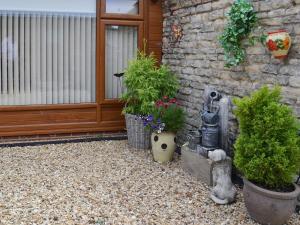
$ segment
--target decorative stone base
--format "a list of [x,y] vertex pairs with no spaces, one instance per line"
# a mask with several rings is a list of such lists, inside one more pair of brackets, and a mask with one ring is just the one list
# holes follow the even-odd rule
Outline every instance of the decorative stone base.
[[230,166],[231,168],[232,162],[231,160],[228,156],[227,159],[220,162],[214,162],[211,160],[201,155],[194,151],[191,151],[188,147],[186,143],[182,148],[182,156],[181,154],[182,160],[182,166],[184,170],[194,177],[204,182],[209,186],[213,186],[213,181],[212,172],[215,167],[224,166]]
[[211,151],[215,150],[215,148],[210,148],[199,145],[197,145],[197,153],[203,156],[203,157],[208,158],[208,152]]

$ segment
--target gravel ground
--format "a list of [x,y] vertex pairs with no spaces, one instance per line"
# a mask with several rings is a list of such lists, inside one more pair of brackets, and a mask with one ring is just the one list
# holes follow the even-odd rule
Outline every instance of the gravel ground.
[[[148,151],[134,150],[129,148],[126,141],[104,141],[99,142],[68,144],[15,148],[0,148],[0,224],[8,225],[59,224],[76,224],[80,225],[87,224],[97,225],[118,224],[195,224],[230,225],[255,224],[248,216],[245,209],[240,191],[236,203],[228,206],[217,206],[208,198],[209,192],[208,187],[188,175],[181,169],[180,162],[178,158],[172,163],[165,165],[156,164]],[[300,224],[299,215],[295,214],[288,224]]]

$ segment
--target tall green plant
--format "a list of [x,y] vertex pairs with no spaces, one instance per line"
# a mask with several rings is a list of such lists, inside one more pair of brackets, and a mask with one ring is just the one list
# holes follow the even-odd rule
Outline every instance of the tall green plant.
[[291,109],[287,106],[280,103],[280,88],[278,87],[271,90],[267,87],[264,87],[255,92],[249,97],[245,97],[242,99],[235,99],[234,102],[237,107],[234,112],[238,119],[239,123],[240,133],[235,144],[235,157],[234,162],[236,166],[244,175],[249,180],[271,189],[276,188],[282,188],[292,183],[293,177],[299,170],[300,166],[300,153],[299,138],[297,135],[297,130],[296,119]]
[[[246,0],[235,0],[234,4],[227,15],[229,20],[228,24],[225,28],[223,33],[220,37],[220,42],[224,50],[225,55],[226,67],[230,67],[238,65],[245,61],[246,53],[245,48],[242,43],[245,39],[249,38],[251,32],[257,24],[258,20],[257,16],[251,3]],[[254,39],[250,39],[250,43],[253,43]]]
[[175,96],[179,87],[179,83],[176,76],[170,71],[168,67],[164,65],[157,67],[157,62],[152,54],[147,56],[144,52],[138,52],[137,59],[130,62],[128,67],[126,71],[125,70],[124,82],[127,89],[125,93],[122,97],[122,100],[125,101],[126,105],[123,112],[138,115],[148,115],[151,111],[153,106],[156,101],[164,96],[168,96],[173,97]]

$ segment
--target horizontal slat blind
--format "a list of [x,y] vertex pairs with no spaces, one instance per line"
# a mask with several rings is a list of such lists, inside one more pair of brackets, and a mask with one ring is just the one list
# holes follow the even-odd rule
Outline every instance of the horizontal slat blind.
[[123,91],[122,78],[118,78],[113,75],[115,74],[124,72],[128,65],[128,62],[136,57],[137,50],[138,46],[138,28],[135,26],[122,26],[106,25],[105,38],[106,52],[105,59],[106,57],[105,70],[105,77],[106,87],[105,85],[106,97],[108,99],[115,99],[120,97]]
[[0,37],[1,43],[0,50],[1,54],[0,67],[0,105],[21,105],[44,104],[60,104],[83,103],[95,102],[95,87],[96,29],[96,18],[94,14],[59,13],[39,12],[10,12],[6,11],[0,13]]

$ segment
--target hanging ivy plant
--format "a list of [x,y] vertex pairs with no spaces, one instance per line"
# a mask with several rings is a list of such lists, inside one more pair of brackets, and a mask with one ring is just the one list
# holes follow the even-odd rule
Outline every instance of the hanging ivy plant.
[[220,42],[223,48],[224,48],[226,65],[224,66],[229,67],[236,66],[244,62],[246,54],[245,47],[242,42],[247,39],[249,40],[250,44],[254,44],[254,38],[251,38],[250,35],[253,29],[256,27],[258,20],[256,13],[251,3],[246,0],[235,0],[232,7],[227,15],[229,21],[225,28],[223,33],[220,37]]

